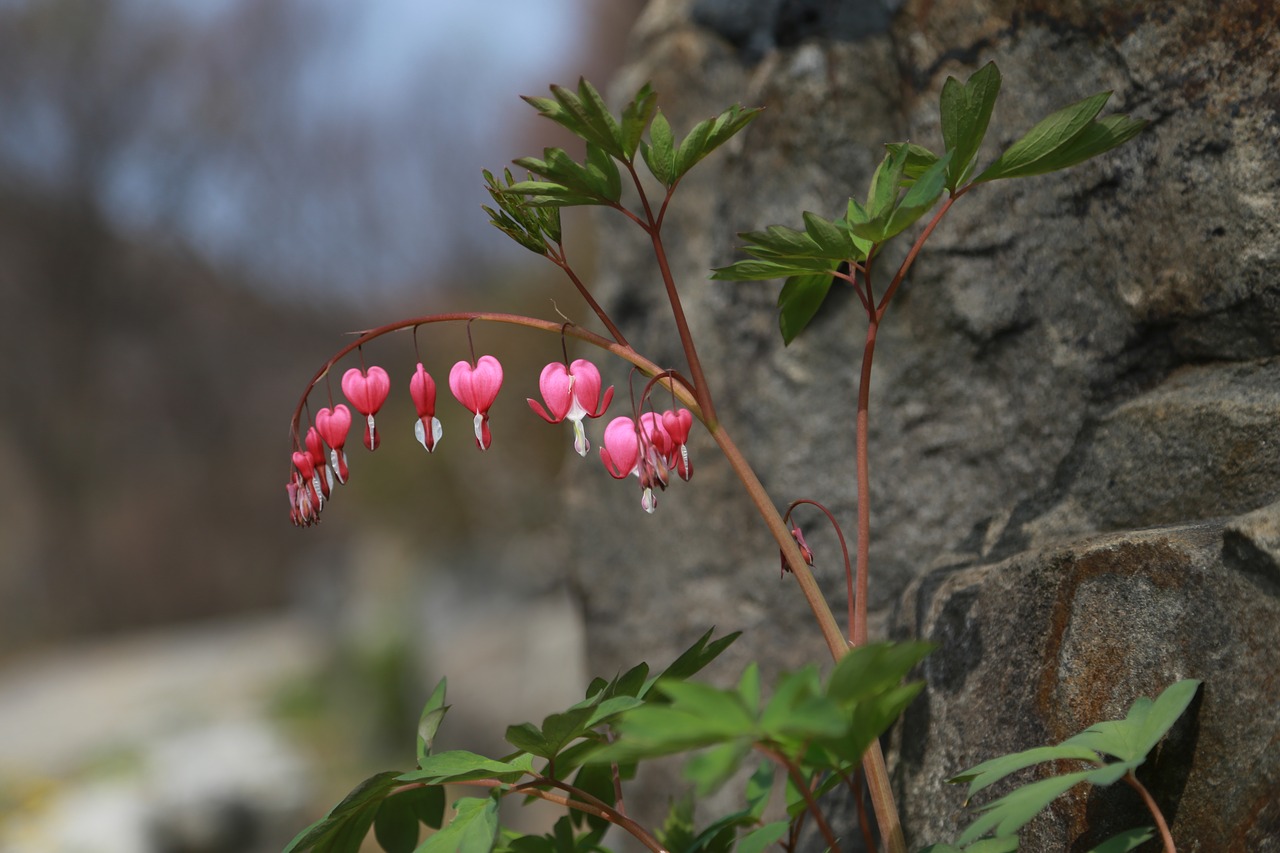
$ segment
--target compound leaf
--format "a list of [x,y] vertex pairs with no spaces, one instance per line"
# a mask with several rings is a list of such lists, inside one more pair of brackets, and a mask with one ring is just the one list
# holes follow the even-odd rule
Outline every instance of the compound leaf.
[[317,853],[357,853],[375,818],[382,802],[390,791],[398,785],[398,771],[385,771],[363,781],[323,818],[304,829],[285,847],[283,853],[303,853],[308,850]]
[[1052,114],[1038,123],[1012,145],[976,179],[975,183],[1003,178],[1034,175],[1061,168],[1053,158],[1069,146],[1076,136],[1085,130],[1106,103],[1111,93],[1104,91],[1070,105]]
[[675,142],[670,126],[660,111],[655,114],[649,126],[649,143],[641,143],[641,154],[650,171],[659,182],[669,187],[674,183],[675,169]]
[[778,297],[779,319],[779,328],[784,341],[784,345],[788,345],[797,338],[817,314],[830,291],[834,280],[831,274],[839,265],[828,262],[829,271],[789,276]]
[[947,170],[946,187],[953,190],[962,182],[984,138],[1001,83],[1001,74],[993,61],[977,71],[962,85],[955,77],[948,77],[941,93],[940,106],[942,133],[947,152],[952,156]]
[[1125,853],[1135,849],[1156,836],[1153,827],[1139,827],[1125,831],[1113,836],[1091,850],[1090,853]]
[[493,849],[498,830],[498,802],[492,798],[461,798],[454,803],[455,815],[447,826],[427,838],[415,853],[488,853]]
[[533,756],[522,754],[508,761],[498,761],[464,750],[452,750],[426,757],[419,770],[397,776],[397,781],[404,783],[419,782],[430,784],[465,781],[486,778],[493,778],[506,782],[512,782],[532,772]]

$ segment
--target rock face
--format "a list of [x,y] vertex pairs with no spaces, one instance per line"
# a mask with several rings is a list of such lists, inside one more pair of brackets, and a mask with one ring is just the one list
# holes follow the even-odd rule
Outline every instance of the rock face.
[[[937,102],[942,82],[996,60],[1006,82],[979,162],[989,161],[1042,115],[1103,88],[1115,91],[1107,107],[1152,122],[1133,143],[1065,173],[985,186],[957,204],[932,239],[882,325],[871,398],[872,634],[919,634],[944,644],[924,669],[929,687],[895,736],[894,772],[911,841],[918,846],[956,835],[961,794],[942,780],[985,758],[1069,735],[1184,676],[1205,679],[1202,695],[1148,774],[1183,850],[1280,850],[1280,751],[1276,751],[1280,572],[1280,144],[1280,34],[1270,2],[988,2],[742,3],[752,11],[729,23],[718,3],[654,0],[637,26],[632,63],[614,84],[620,97],[651,80],[677,133],[734,101],[769,108],[734,144],[705,161],[681,187],[663,232],[722,419],[779,505],[801,496],[824,501],[851,531],[855,514],[852,424],[864,320],[854,298],[830,300],[807,335],[785,349],[775,327],[776,284],[706,282],[707,269],[735,260],[736,231],[799,222],[803,209],[833,217],[865,189],[884,142],[908,139],[939,149]],[[653,518],[642,517],[633,492],[579,479],[570,497],[576,578],[585,610],[592,672],[609,672],[640,658],[661,662],[711,624],[748,632],[720,671],[730,679],[748,656],[782,667],[825,655],[804,604],[790,580],[776,581],[776,550],[710,442],[701,437],[694,482],[669,489]],[[620,221],[606,222],[601,293],[632,343],[658,361],[684,368],[648,247]],[[1123,793],[1071,800],[1029,830],[1028,849],[1086,849],[1099,833],[1135,817]],[[839,614],[844,593],[834,540],[803,515],[822,581]]]

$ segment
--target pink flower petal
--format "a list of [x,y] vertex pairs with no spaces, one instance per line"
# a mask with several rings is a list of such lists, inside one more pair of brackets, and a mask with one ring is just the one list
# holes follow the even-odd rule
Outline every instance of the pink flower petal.
[[367,416],[375,415],[386,400],[390,390],[390,380],[386,370],[377,366],[370,366],[367,373],[358,368],[350,368],[344,375],[341,383],[343,392],[356,410]]
[[418,363],[410,382],[410,394],[420,418],[431,418],[435,415],[436,393],[436,385],[433,379],[421,363]]

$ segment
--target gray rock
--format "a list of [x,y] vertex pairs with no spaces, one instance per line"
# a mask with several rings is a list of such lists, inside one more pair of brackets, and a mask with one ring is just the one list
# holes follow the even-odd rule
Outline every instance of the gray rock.
[[[1177,679],[1203,679],[1202,692],[1138,774],[1166,813],[1180,850],[1280,850],[1280,765],[1272,742],[1280,723],[1274,688],[1280,669],[1271,650],[1280,631],[1280,599],[1275,581],[1237,570],[1218,523],[1200,523],[1098,537],[1067,546],[1026,552],[1003,562],[930,574],[911,585],[897,624],[904,634],[929,638],[940,645],[921,667],[929,689],[910,707],[894,734],[895,780],[901,793],[905,830],[917,844],[954,838],[965,797],[965,786],[947,786],[940,781],[989,758],[1041,744],[1056,743],[1098,721],[1122,717],[1137,696],[1153,697]],[[1086,849],[1124,828],[1151,824],[1135,793],[1117,785],[1106,790],[1073,789],[1022,834],[1024,850]]]
[[[1172,798],[1185,849],[1262,849],[1280,822],[1260,792],[1274,792],[1280,760],[1259,722],[1273,720],[1257,698],[1274,694],[1275,501],[1280,497],[1280,117],[1280,35],[1267,2],[1013,3],[916,0],[900,9],[889,32],[854,40],[813,36],[775,46],[755,64],[720,33],[692,23],[690,2],[652,2],[633,40],[635,59],[615,83],[619,97],[651,79],[677,133],[735,100],[769,110],[683,182],[667,219],[668,250],[722,419],[780,506],[802,495],[826,502],[851,532],[855,517],[852,421],[864,321],[857,300],[838,294],[799,341],[784,349],[774,323],[777,284],[706,282],[707,270],[738,258],[736,232],[776,223],[798,225],[803,209],[835,217],[850,195],[862,196],[885,141],[908,139],[938,148],[937,95],[947,75],[963,77],[994,58],[1006,81],[981,158],[986,163],[1044,114],[1101,89],[1114,90],[1108,108],[1151,120],[1150,127],[1130,145],[1064,173],[982,187],[957,203],[912,271],[881,329],[871,390],[872,635],[885,635],[889,613],[901,599],[925,609],[913,625],[947,643],[929,669],[928,720],[914,719],[920,744],[902,748],[903,807],[914,827],[938,828],[945,777],[982,758],[1067,735],[1186,674],[1205,673],[1201,736],[1175,761],[1157,762],[1155,786]],[[788,578],[775,585],[777,551],[709,439],[694,438],[696,477],[665,492],[655,516],[645,518],[629,485],[575,477],[567,508],[573,570],[586,618],[591,672],[611,672],[639,659],[666,660],[711,624],[747,632],[716,672],[731,680],[747,658],[762,658],[766,672],[826,656],[806,607]],[[646,241],[617,218],[603,219],[600,294],[634,345],[658,361],[685,370]],[[834,539],[808,515],[800,517],[818,557],[819,580],[841,613],[844,587]],[[985,690],[1006,698],[1001,716],[954,702],[983,671]],[[1255,846],[1221,848],[1200,815],[1224,815],[1223,831]],[[1078,810],[1054,823],[1057,840],[1083,832]],[[950,731],[985,732],[986,741],[954,741],[938,726],[949,713]]]

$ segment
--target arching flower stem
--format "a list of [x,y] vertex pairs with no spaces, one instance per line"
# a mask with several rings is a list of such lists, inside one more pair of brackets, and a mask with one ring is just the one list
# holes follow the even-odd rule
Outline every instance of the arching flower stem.
[[[358,333],[356,338],[333,354],[309,381],[292,415],[290,426],[292,435],[297,436],[304,407],[311,391],[341,359],[371,341],[389,334],[435,323],[488,322],[518,326],[575,338],[609,352],[630,363],[648,377],[665,372],[663,368],[643,356],[628,345],[616,342],[578,326],[516,314],[493,312],[452,312],[408,318]],[[685,385],[675,380],[662,380],[663,387],[668,387],[681,403],[692,410],[696,418],[703,419],[695,397]]]
[[858,633],[855,629],[856,615],[854,601],[854,572],[847,544],[841,526],[827,507],[817,501],[802,498],[794,501],[789,505],[783,516],[784,524],[788,523],[794,510],[800,505],[809,505],[815,507],[827,517],[837,536],[842,552],[842,557],[845,570],[847,593],[847,613],[849,637],[851,638]]

